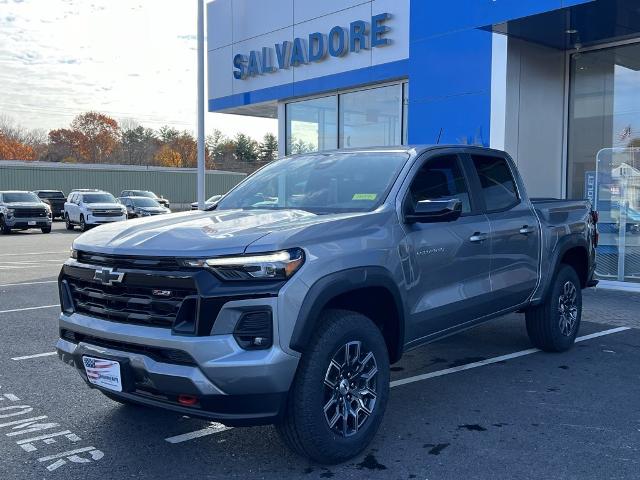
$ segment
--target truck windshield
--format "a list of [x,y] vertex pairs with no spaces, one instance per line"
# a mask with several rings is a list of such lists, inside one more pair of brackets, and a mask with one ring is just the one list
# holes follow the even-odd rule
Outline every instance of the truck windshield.
[[85,194],[83,197],[83,202],[87,204],[98,203],[117,203],[116,199],[112,195],[104,193],[98,193],[94,194]]
[[30,192],[17,192],[13,193],[3,193],[2,197],[5,203],[12,203],[25,202],[40,203],[40,199],[34,194]]
[[409,157],[407,153],[399,152],[339,152],[326,154],[309,154],[282,159],[265,167],[244,181],[222,199],[218,205],[217,210],[238,209],[299,209],[318,214],[348,212],[361,212],[373,210],[382,203],[401,169]]
[[38,195],[40,198],[51,199],[62,199],[66,198],[63,192],[57,191],[47,191],[45,192],[39,192]]
[[158,207],[160,206],[158,202],[157,202],[151,198],[145,198],[137,198],[133,199],[133,202],[135,206],[140,207]]

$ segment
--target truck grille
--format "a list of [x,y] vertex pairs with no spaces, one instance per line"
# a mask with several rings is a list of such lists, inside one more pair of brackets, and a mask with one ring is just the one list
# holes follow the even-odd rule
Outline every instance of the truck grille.
[[175,270],[181,268],[176,259],[172,257],[149,257],[129,256],[102,254],[83,251],[77,251],[78,262],[93,265],[106,266],[114,268],[127,269],[136,268],[148,270]]
[[93,216],[100,217],[118,217],[123,215],[122,211],[119,209],[96,209],[92,211]]
[[16,208],[14,215],[15,217],[26,218],[42,218],[46,217],[46,210],[42,208]]
[[[191,290],[170,288],[157,290],[162,287],[133,286],[123,284],[109,286],[81,279],[66,277],[76,311],[107,320],[119,322],[166,328],[172,327],[185,296],[197,294],[195,290]],[[157,295],[166,295],[161,298]]]

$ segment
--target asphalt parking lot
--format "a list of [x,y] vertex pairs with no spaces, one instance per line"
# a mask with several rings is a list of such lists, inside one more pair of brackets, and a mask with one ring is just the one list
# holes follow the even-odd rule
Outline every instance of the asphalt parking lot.
[[358,458],[340,466],[322,467],[292,455],[280,442],[272,427],[224,429],[221,425],[142,407],[123,407],[84,385],[75,371],[61,362],[53,352],[57,336],[58,297],[55,279],[77,232],[67,232],[61,222],[55,222],[52,234],[20,233],[0,237],[0,383],[0,470],[2,479],[71,478],[291,478],[510,479],[519,478],[634,479],[640,476],[640,295],[599,289],[585,292],[583,322],[577,347],[565,354],[546,354],[530,349],[522,315],[511,315],[406,354],[401,362],[393,366],[391,397],[384,422],[372,445]]

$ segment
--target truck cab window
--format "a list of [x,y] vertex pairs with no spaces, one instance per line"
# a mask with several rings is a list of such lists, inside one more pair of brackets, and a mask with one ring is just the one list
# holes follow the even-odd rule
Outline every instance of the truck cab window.
[[471,211],[471,206],[468,186],[464,177],[457,155],[446,155],[428,160],[417,173],[410,187],[410,194],[414,204],[420,201],[427,200],[438,200],[457,199],[462,202],[463,209],[463,213],[467,213]]
[[477,155],[472,155],[471,157],[481,183],[482,193],[487,211],[495,211],[508,209],[518,204],[519,200],[515,181],[506,160],[502,158],[496,157]]

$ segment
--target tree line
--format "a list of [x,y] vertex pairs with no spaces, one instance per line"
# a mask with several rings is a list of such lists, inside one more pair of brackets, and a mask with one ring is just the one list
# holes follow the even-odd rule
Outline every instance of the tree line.
[[[104,114],[97,112],[86,112],[75,117],[67,128],[55,129],[48,132],[24,129],[7,117],[0,117],[0,160],[35,160],[70,163],[115,164],[192,168],[197,166],[197,141],[190,131],[164,126],[158,129],[148,128],[129,120],[119,122]],[[250,172],[278,157],[278,144],[276,136],[268,132],[260,142],[241,132],[231,139],[216,129],[207,136],[205,143],[206,165],[208,169],[214,169]]]

